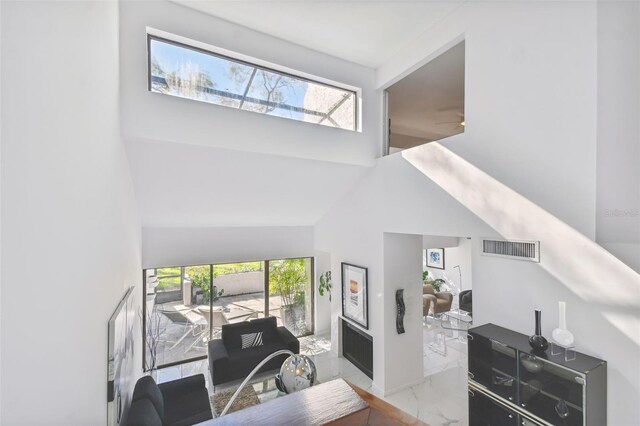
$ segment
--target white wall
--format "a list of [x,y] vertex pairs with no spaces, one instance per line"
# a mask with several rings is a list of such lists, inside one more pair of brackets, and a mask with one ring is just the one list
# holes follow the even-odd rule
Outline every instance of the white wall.
[[314,256],[313,239],[313,228],[309,226],[287,227],[186,228],[142,228],[142,268],[149,268],[217,263],[224,263]]
[[[356,257],[359,265],[369,267],[371,326],[369,332],[374,338],[374,354],[385,354],[374,358],[374,386],[384,392],[394,390],[386,381],[385,360],[402,355],[409,347],[388,344],[389,332],[379,318],[384,316],[384,308],[389,301],[384,279],[379,253],[386,249],[379,237],[384,232],[427,234],[463,234],[472,237],[472,276],[474,292],[474,322],[478,325],[490,322],[527,334],[532,333],[534,309],[543,309],[543,334],[549,337],[557,322],[557,301],[562,300],[568,303],[568,324],[576,337],[578,350],[607,360],[609,376],[609,425],[627,425],[635,416],[634,409],[616,410],[618,406],[632,407],[640,392],[637,382],[628,380],[640,373],[637,360],[640,355],[638,300],[639,277],[594,243],[551,216],[546,217],[529,201],[524,208],[513,194],[507,197],[475,174],[465,179],[449,172],[463,166],[440,159],[435,145],[430,144],[413,150],[426,150],[424,158],[433,159],[424,167],[418,163],[410,168],[401,156],[392,156],[379,160],[377,167],[364,180],[318,223],[315,230],[316,246],[335,255],[334,274],[339,274],[339,263]],[[539,236],[545,261],[541,264],[481,256],[479,242],[482,237],[497,237],[533,239],[532,235]],[[445,187],[466,203],[464,207],[455,201],[429,178],[414,174],[418,170],[433,171],[437,162],[441,164],[437,174],[439,185],[448,180],[459,187],[459,193]],[[491,217],[476,209],[468,200],[474,200],[481,206],[488,204],[494,209]],[[537,219],[530,222],[520,222],[524,211],[529,211]],[[470,208],[489,221],[496,230],[490,228],[470,212]],[[335,317],[341,313],[338,305],[332,307]],[[602,277],[607,277],[606,292],[602,287]],[[503,206],[509,206],[510,214],[502,212]],[[338,289],[333,297],[341,297]]]
[[458,237],[436,236],[429,235],[425,235],[423,238],[423,249],[432,248],[458,247],[459,242]]
[[[592,241],[595,237],[596,210],[597,34],[596,3],[489,3],[467,4],[376,71],[380,88],[424,63],[423,59],[460,40],[462,34],[466,42],[466,132],[437,144],[430,144],[383,159],[315,226],[316,246],[344,260],[355,256],[363,266],[369,266],[373,292],[371,311],[379,314],[386,301],[379,253],[385,249],[380,235],[385,232],[436,235],[462,235],[472,237],[472,276],[474,291],[474,319],[477,324],[492,322],[529,335],[533,328],[533,309],[543,309],[543,334],[548,336],[557,323],[557,301],[568,302],[568,326],[575,333],[578,350],[608,360],[608,425],[632,425],[640,415],[636,402],[640,396],[638,381],[640,350],[640,277]],[[481,256],[477,240],[493,237],[540,239],[544,260],[541,264]],[[374,350],[379,349],[376,342],[387,339],[383,325],[374,320],[370,332],[374,337]],[[384,373],[374,359],[374,384],[384,390],[388,386],[378,375]],[[385,352],[385,357],[403,353],[404,345],[397,345],[391,354]],[[449,193],[464,203],[464,207],[445,194]]]
[[[640,115],[640,2],[598,1],[598,83],[597,176],[596,235],[597,241],[640,273],[640,193],[640,123],[638,119]],[[635,252],[635,260],[630,257],[631,252]]]
[[278,155],[244,152],[234,150],[174,143],[146,141],[129,142],[127,147],[132,166],[132,175],[144,227],[166,227],[277,226],[312,225],[366,172],[367,167],[304,159],[299,159]]
[[600,243],[603,247],[635,271],[640,273],[640,248],[638,244],[628,243]]
[[[2,418],[2,385],[1,387],[2,379],[2,315],[0,315],[0,422]],[[2,133],[1,129],[2,117],[2,103],[0,100],[0,177],[2,174],[2,160],[1,162],[2,154]],[[0,29],[0,99],[2,99],[2,80],[1,76],[2,72],[2,32]],[[0,306],[2,306],[2,244],[0,243]],[[0,183],[0,242],[2,241],[2,189]],[[0,2],[0,22],[2,22],[2,2]]]
[[[301,47],[292,43],[165,1],[146,2],[126,2],[121,5],[121,62],[123,98],[122,111],[122,131],[127,139],[143,138],[158,141],[169,141],[338,162],[369,165],[380,154],[381,146],[378,139],[380,107],[373,89],[374,70]],[[327,79],[348,85],[362,88],[363,132],[353,132],[284,119],[147,92],[146,27],[154,28]]]
[[465,39],[465,140],[473,142],[446,145],[453,151],[539,205],[591,238],[595,235],[595,179],[597,107],[596,2],[524,2],[468,2],[449,17],[426,31],[416,40],[402,49],[376,72],[377,87],[386,87],[446,49]]
[[[385,394],[391,393],[396,389],[402,389],[406,387],[423,381],[423,337],[422,314],[422,236],[405,234],[385,233],[383,238],[384,252],[384,339],[385,343],[384,372]],[[405,307],[404,328],[406,333],[398,334],[396,328],[396,316],[397,312],[395,295],[397,289],[404,289],[403,296]],[[396,347],[403,347],[403,352],[397,352]]]
[[[380,159],[375,168],[320,220],[314,230],[314,241],[317,249],[331,253],[331,265],[334,282],[332,298],[332,350],[338,353],[339,343],[338,319],[341,314],[341,262],[347,262],[368,268],[369,290],[369,329],[365,331],[372,336],[374,355],[373,363],[374,387],[384,393],[393,391],[397,384],[392,381],[387,383],[386,367],[397,357],[403,357],[405,347],[401,344],[389,344],[387,340],[394,342],[386,327],[392,327],[395,334],[395,318],[390,324],[386,316],[394,299],[386,293],[389,288],[395,292],[395,287],[385,287],[385,283],[401,285],[394,280],[385,281],[385,266],[393,267],[384,255],[386,248],[383,242],[384,233],[428,235],[471,235],[473,230],[482,228],[482,235],[492,235],[492,231],[432,182],[422,176],[399,156],[395,155]],[[418,280],[421,280],[422,237],[408,258],[416,257]],[[406,323],[421,324],[421,319],[408,317]],[[421,316],[421,297],[418,311]]]
[[[2,247],[2,368],[1,396],[2,424],[105,424],[107,416],[106,390],[107,370],[107,321],[128,287],[140,285],[140,229],[124,146],[120,138],[118,124],[118,5],[111,2],[3,2],[2,7]],[[136,332],[134,346],[137,374],[142,373],[140,332]]]

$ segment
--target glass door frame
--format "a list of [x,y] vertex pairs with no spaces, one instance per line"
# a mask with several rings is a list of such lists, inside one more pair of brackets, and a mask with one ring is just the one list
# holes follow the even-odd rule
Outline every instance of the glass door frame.
[[[263,290],[264,298],[264,317],[269,316],[269,263],[273,261],[303,259],[310,259],[311,302],[311,323],[309,328],[310,332],[299,337],[311,335],[315,333],[315,318],[316,312],[315,301],[316,281],[315,256],[301,256],[299,257],[291,257],[276,259],[258,260],[231,262],[224,262],[204,264],[179,266],[181,273],[180,285],[181,293],[184,291],[184,276],[186,268],[197,266],[210,266],[209,282],[210,288],[213,286],[214,275],[213,274],[215,265],[220,265],[255,262],[262,262],[264,265],[264,286]],[[145,373],[149,371],[146,366],[147,344],[147,270],[155,270],[157,275],[157,270],[167,268],[178,267],[176,266],[164,266],[158,267],[143,268],[142,273],[142,327],[141,331],[142,337],[142,368]],[[183,364],[189,362],[197,361],[207,359],[208,354],[206,354],[154,366],[156,370]],[[209,325],[212,321],[213,309],[213,298],[209,299]],[[211,327],[209,327],[209,340],[213,336]]]

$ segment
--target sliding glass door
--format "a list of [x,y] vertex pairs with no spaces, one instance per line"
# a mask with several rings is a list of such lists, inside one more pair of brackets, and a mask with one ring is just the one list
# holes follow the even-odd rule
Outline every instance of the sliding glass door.
[[144,271],[144,289],[146,300],[144,307],[144,350],[145,370],[173,365],[193,360],[207,358],[207,341],[220,337],[222,325],[275,315],[279,326],[284,325],[297,337],[313,333],[313,258],[298,258],[222,264],[211,264],[148,269]]
[[265,296],[264,292],[265,272],[265,261],[222,264],[213,265],[214,277],[214,283],[220,296],[213,303],[216,311],[222,311],[226,320],[231,323],[249,320],[265,316]]
[[285,259],[268,261],[268,278],[269,313],[278,318],[278,326],[284,326],[296,336],[301,336],[313,333],[313,258],[299,258],[297,259]]
[[144,319],[144,338],[145,370],[178,363],[188,359],[206,357],[206,344],[211,334],[208,296],[211,273],[211,265],[194,266],[151,269],[145,271],[145,291],[146,299]]

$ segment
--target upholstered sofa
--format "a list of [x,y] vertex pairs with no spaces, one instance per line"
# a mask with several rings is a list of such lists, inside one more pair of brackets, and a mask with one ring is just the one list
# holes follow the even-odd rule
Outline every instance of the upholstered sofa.
[[[208,344],[208,354],[211,378],[214,386],[219,384],[246,377],[256,366],[270,354],[286,348],[294,353],[299,353],[299,340],[284,327],[278,327],[276,317],[268,317],[248,321],[223,325],[221,338],[211,340]],[[280,367],[288,355],[284,354],[274,358],[268,362],[259,370],[260,372],[272,370]],[[245,342],[255,333],[262,332],[260,345],[243,348],[243,335]]]
[[447,312],[451,309],[453,298],[453,294],[448,292],[436,292],[430,284],[423,285],[423,316],[427,316],[431,308],[434,315],[437,314]]
[[138,380],[135,386],[127,420],[127,426],[187,426],[202,422],[213,418],[207,389],[205,385],[205,378],[203,374],[199,374],[157,385],[151,376],[144,376]]

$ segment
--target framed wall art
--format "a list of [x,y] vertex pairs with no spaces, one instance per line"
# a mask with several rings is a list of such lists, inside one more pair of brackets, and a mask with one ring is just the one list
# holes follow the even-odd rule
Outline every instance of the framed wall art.
[[426,263],[427,267],[441,269],[445,269],[445,265],[444,248],[432,248],[426,250]]
[[342,263],[342,313],[343,317],[356,323],[368,330],[368,285],[367,268],[362,267],[346,263]]

